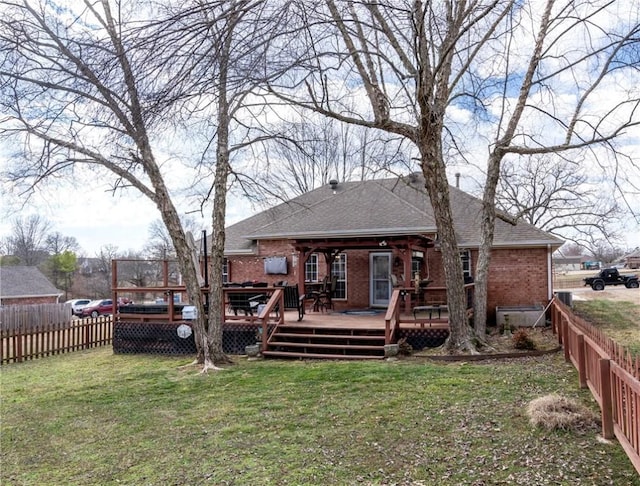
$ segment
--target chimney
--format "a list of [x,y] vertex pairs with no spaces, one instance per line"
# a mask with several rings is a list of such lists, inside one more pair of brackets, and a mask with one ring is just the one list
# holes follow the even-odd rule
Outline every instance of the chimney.
[[331,188],[334,194],[336,193],[337,186],[338,184],[338,180],[336,179],[331,179],[329,182]]
[[459,188],[460,173],[455,173],[456,183],[456,188]]

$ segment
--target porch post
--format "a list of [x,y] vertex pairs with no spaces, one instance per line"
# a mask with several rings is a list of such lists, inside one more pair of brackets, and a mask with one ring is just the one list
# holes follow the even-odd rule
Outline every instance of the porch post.
[[293,247],[298,252],[297,267],[296,269],[297,273],[297,283],[300,294],[304,293],[305,269],[305,265],[309,255],[303,248]]
[[[412,273],[412,253],[411,246],[408,244],[403,256],[403,269],[404,273],[403,280],[403,286],[408,287],[412,278],[411,271]],[[404,310],[405,313],[411,312],[412,305],[411,300],[411,293],[405,295],[403,300]]]

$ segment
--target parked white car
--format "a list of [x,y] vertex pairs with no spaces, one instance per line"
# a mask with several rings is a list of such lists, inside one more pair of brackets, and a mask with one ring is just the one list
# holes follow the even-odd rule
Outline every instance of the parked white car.
[[77,317],[82,317],[82,309],[90,303],[92,301],[89,299],[73,299],[65,302],[65,303],[71,304],[72,310],[72,315],[79,316]]

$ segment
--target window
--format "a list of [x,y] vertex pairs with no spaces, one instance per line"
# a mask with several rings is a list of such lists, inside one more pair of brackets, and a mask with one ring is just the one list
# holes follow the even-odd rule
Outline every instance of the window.
[[331,272],[332,276],[337,276],[337,283],[334,298],[339,299],[346,299],[347,294],[346,291],[346,271],[347,267],[346,262],[346,253],[339,253],[335,258],[331,266]]
[[223,283],[227,283],[230,281],[229,276],[229,262],[227,258],[223,258],[222,275],[222,281]]
[[422,268],[424,260],[424,252],[420,251],[412,251],[411,269],[411,273],[408,277],[405,277],[405,281],[413,281],[415,274],[422,275]]
[[318,282],[318,256],[319,255],[315,254],[310,255],[305,264],[305,282]]
[[460,252],[460,256],[462,261],[463,269],[463,275],[465,278],[472,277],[471,258],[470,252],[467,248],[467,250],[461,250]]
[[422,259],[414,258],[412,258],[411,267],[411,278],[409,279],[404,278],[406,279],[404,280],[409,280],[413,279],[413,275],[414,277],[417,272],[421,276]]

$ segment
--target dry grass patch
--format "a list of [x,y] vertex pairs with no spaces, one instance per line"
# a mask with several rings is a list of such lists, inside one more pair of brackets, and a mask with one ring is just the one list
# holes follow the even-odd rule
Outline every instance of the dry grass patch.
[[587,430],[599,426],[599,418],[595,413],[583,405],[574,400],[555,394],[551,394],[532,400],[527,407],[527,413],[530,419],[530,423],[536,427],[542,428],[550,431],[561,430],[567,430],[576,431]]

